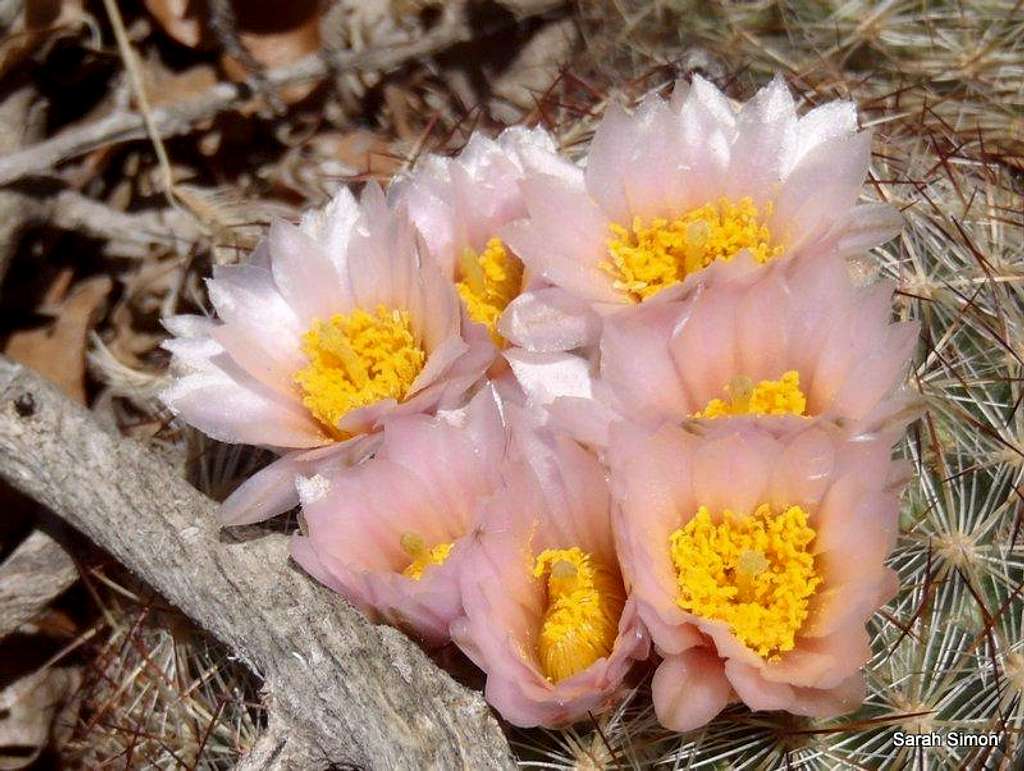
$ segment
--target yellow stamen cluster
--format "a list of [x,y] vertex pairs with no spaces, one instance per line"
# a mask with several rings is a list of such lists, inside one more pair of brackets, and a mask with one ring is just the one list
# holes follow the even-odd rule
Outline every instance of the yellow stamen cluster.
[[727,399],[711,399],[702,411],[695,413],[693,417],[704,418],[714,418],[741,415],[780,415],[785,414],[804,415],[807,403],[806,397],[800,388],[799,373],[794,370],[786,371],[779,380],[763,380],[755,385],[749,377],[737,376],[726,387]]
[[487,243],[484,250],[478,254],[469,248],[464,252],[459,264],[461,279],[457,284],[457,290],[464,303],[471,318],[487,327],[493,341],[500,346],[504,343],[496,328],[498,319],[506,307],[520,292],[522,287],[523,265],[518,259],[509,253],[500,239],[493,237]]
[[790,506],[776,515],[768,504],[762,504],[751,515],[742,517],[726,509],[716,525],[707,507],[701,506],[690,522],[670,535],[670,553],[677,572],[679,594],[677,600],[678,606],[694,615],[726,622],[740,641],[763,658],[773,660],[795,647],[795,638],[809,614],[809,601],[822,581],[809,548],[817,533],[807,524],[808,515],[800,506]]
[[763,215],[750,197],[744,197],[735,202],[724,197],[672,219],[656,218],[648,221],[638,217],[633,220],[631,229],[615,223],[610,226],[611,234],[607,244],[610,260],[602,267],[615,278],[615,288],[626,294],[635,302],[641,302],[665,288],[681,281],[688,275],[706,268],[717,260],[727,261],[743,250],[749,250],[757,262],[765,263],[782,253],[782,246],[772,244],[772,234],[763,222],[771,216],[771,203],[767,204]]
[[407,532],[402,535],[400,543],[404,552],[412,558],[412,562],[401,572],[405,577],[418,581],[422,579],[424,571],[429,567],[442,565],[449,557],[454,544],[450,542],[440,543],[428,549],[422,536],[412,532]]
[[335,314],[326,321],[316,319],[302,338],[302,349],[310,363],[293,377],[303,391],[303,405],[337,437],[337,422],[350,411],[387,398],[403,400],[427,359],[426,354],[415,338],[407,312],[389,309],[381,305],[372,313],[359,309],[345,315]]
[[583,671],[597,660],[611,653],[617,634],[619,620],[625,601],[624,589],[618,574],[593,559],[591,555],[577,547],[566,549],[548,549],[537,557],[533,573],[536,578],[546,578],[548,601],[538,645],[538,651],[542,669],[548,680],[556,683]]

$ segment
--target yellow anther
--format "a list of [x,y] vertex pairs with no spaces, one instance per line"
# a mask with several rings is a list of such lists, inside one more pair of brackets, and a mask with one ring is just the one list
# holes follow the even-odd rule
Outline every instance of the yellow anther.
[[430,566],[441,565],[447,560],[453,547],[453,543],[449,542],[440,543],[433,547],[428,549],[422,536],[416,533],[407,531],[400,537],[400,544],[402,549],[412,560],[408,566],[402,571],[403,575],[417,581],[422,579],[424,571]]
[[768,504],[762,504],[750,516],[740,517],[727,509],[716,524],[707,508],[702,505],[688,524],[670,534],[669,549],[677,574],[679,607],[697,616],[726,622],[740,641],[763,658],[773,660],[795,647],[795,638],[809,614],[809,601],[821,583],[810,548],[816,533],[807,523],[808,515],[800,506],[791,506],[776,514]]
[[415,339],[408,313],[381,306],[373,313],[359,309],[347,314],[337,314],[324,321],[316,319],[302,338],[302,349],[310,363],[293,377],[303,394],[303,403],[334,437],[340,438],[342,434],[337,429],[338,421],[350,411],[387,398],[403,400],[427,359],[426,353]]
[[772,214],[771,203],[766,204],[763,214],[750,197],[734,201],[726,197],[687,212],[673,219],[659,218],[648,220],[636,217],[628,228],[618,224],[611,225],[608,245],[609,261],[601,267],[615,279],[614,287],[636,302],[640,302],[665,288],[681,281],[689,274],[702,270],[717,260],[729,261],[742,250],[748,250],[757,262],[764,263],[779,255],[784,248],[776,242],[765,222]]
[[522,290],[523,266],[519,260],[509,253],[500,239],[491,238],[479,254],[468,248],[459,261],[461,278],[456,287],[459,294],[465,305],[470,318],[486,326],[495,344],[501,346],[505,343],[497,331],[498,318],[507,306]]
[[792,370],[785,373],[777,380],[764,380],[754,385],[752,380],[745,376],[735,376],[725,389],[728,400],[715,398],[708,402],[704,409],[694,414],[696,418],[715,418],[749,414],[760,415],[779,415],[784,414],[805,415],[807,400],[800,388],[798,371]]
[[533,573],[536,578],[546,578],[548,599],[538,645],[538,652],[543,672],[550,681],[558,682],[584,670],[597,660],[610,654],[617,636],[618,622],[626,599],[620,577],[577,546],[569,549],[553,549],[542,552],[536,559]]

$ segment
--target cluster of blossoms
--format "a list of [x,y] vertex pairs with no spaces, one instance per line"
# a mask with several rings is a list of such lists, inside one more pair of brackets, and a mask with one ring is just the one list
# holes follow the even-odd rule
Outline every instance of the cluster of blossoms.
[[865,622],[895,592],[896,575],[883,564],[896,536],[899,489],[907,474],[890,453],[911,412],[900,387],[918,334],[914,323],[890,323],[891,283],[855,283],[846,262],[897,233],[901,218],[887,206],[856,204],[868,168],[870,143],[850,103],[829,103],[798,117],[791,95],[778,78],[739,108],[697,76],[666,99],[652,94],[631,114],[612,106],[598,127],[583,168],[563,158],[544,130],[510,129],[494,140],[475,134],[457,158],[427,157],[385,192],[371,184],[358,201],[346,190],[295,226],[277,223],[246,265],[216,268],[208,290],[217,318],[181,316],[167,320],[177,380],[162,398],[179,417],[219,440],[271,447],[281,458],[240,486],[220,509],[225,524],[252,523],[302,505],[291,554],[306,571],[376,620],[397,626],[429,647],[455,643],[487,676],[485,697],[508,721],[519,726],[565,725],[613,706],[636,662],[654,657],[653,702],[662,724],[680,732],[705,724],[730,702],[821,717],[850,711],[864,699],[861,668],[871,654]]

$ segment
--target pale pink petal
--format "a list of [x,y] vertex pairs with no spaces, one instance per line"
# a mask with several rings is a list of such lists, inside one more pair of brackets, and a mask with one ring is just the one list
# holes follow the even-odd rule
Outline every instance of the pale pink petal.
[[613,525],[624,575],[657,647],[663,655],[679,653],[701,642],[688,617],[675,603],[678,592],[675,567],[669,557],[669,535],[696,511],[697,503],[692,494],[693,457],[690,440],[680,430],[666,427],[654,434],[649,434],[635,425],[620,423],[613,426],[608,447],[608,460],[616,505],[613,509]]
[[442,417],[410,416],[391,420],[385,425],[383,446],[379,453],[416,475],[429,491],[431,496],[460,518],[467,530],[475,513],[475,503],[496,487],[500,465],[505,450],[506,434],[496,398],[491,389],[482,389],[465,409],[446,413]]
[[772,461],[781,448],[778,443],[758,432],[729,435],[708,441],[694,457],[692,486],[694,499],[700,505],[707,506],[711,511],[718,512],[728,509],[738,512],[751,512],[767,498]]
[[835,441],[822,430],[812,429],[800,433],[788,442],[774,464],[771,483],[771,502],[776,509],[791,506],[815,508],[828,490],[835,467]]
[[530,221],[519,221],[502,228],[501,237],[531,271],[583,299],[594,302],[625,303],[625,297],[613,287],[611,276],[600,269],[599,265],[605,259],[606,235],[599,238],[591,237],[570,249],[569,244],[554,244],[548,232]]
[[295,477],[308,472],[305,464],[295,459],[299,451],[283,456],[244,481],[219,507],[217,514],[222,524],[227,526],[251,524],[265,520],[284,512],[298,505],[298,496],[295,487]]
[[521,294],[508,305],[499,320],[498,330],[502,336],[512,344],[529,350],[547,352],[567,351],[593,344],[599,335],[600,320],[587,303],[558,287],[546,287]]
[[224,526],[251,524],[265,520],[289,510],[300,503],[296,488],[296,479],[300,476],[312,476],[321,471],[328,473],[359,462],[374,450],[378,443],[378,437],[364,436],[312,450],[287,453],[247,479],[224,500],[217,512],[218,518]]
[[623,174],[622,183],[631,216],[647,218],[673,215],[684,200],[685,159],[683,154],[677,117],[660,95],[652,94],[643,101],[636,111],[632,120],[635,138],[630,147],[631,151],[630,168]]
[[832,688],[862,667],[871,657],[870,639],[865,629],[866,619],[855,619],[847,625],[826,636],[801,639],[796,649],[783,655],[779,662],[770,662],[761,669],[765,680],[804,687],[823,688]]
[[626,175],[632,168],[632,154],[636,145],[636,124],[617,103],[613,102],[607,107],[591,141],[586,170],[586,185],[589,193],[599,204],[610,221],[627,222],[630,214],[623,183]]
[[695,195],[688,203],[687,209],[715,199],[724,193],[731,154],[731,148],[736,136],[735,112],[728,100],[717,88],[696,74],[680,109],[681,139],[688,156],[689,178],[688,185]]
[[820,589],[813,597],[811,616],[801,629],[801,635],[805,637],[822,637],[832,634],[838,629],[855,622],[866,623],[881,604],[888,600],[887,594],[892,587],[895,574],[889,568],[877,567],[873,570],[865,565],[863,573],[857,580]]
[[510,224],[499,234],[531,271],[568,290],[590,300],[614,302],[623,300],[612,286],[612,277],[600,269],[600,265],[607,259],[606,246],[610,233],[608,220],[583,189],[577,188],[553,177],[538,176],[525,178],[521,185],[529,211],[529,220]]
[[888,327],[883,342],[874,353],[860,359],[856,377],[849,378],[839,390],[833,403],[833,408],[837,413],[855,418],[865,417],[886,396],[893,392],[896,386],[904,380],[909,362],[920,337],[920,324],[916,322],[903,322]]
[[[176,371],[175,374],[190,374],[194,372],[209,369],[211,359],[225,353],[222,345],[210,336],[201,337],[190,337],[168,338],[161,343],[161,347],[172,354],[172,365]],[[215,324],[211,330],[216,328]]]
[[322,445],[327,440],[313,419],[297,405],[289,405],[277,400],[269,393],[259,393],[255,381],[244,385],[219,368],[182,377],[161,393],[161,400],[172,412],[210,436],[223,442],[302,448]]
[[784,683],[767,681],[761,676],[761,672],[755,667],[732,660],[727,660],[724,665],[725,675],[741,701],[753,710],[788,710],[794,698],[793,688]]
[[709,722],[735,698],[732,687],[725,675],[722,662],[713,654],[702,648],[694,648],[678,655],[667,658],[658,666],[652,681],[652,696],[656,713],[660,723],[671,730],[684,732],[700,728]]
[[314,318],[325,320],[335,313],[347,313],[351,308],[352,298],[345,292],[333,263],[322,250],[320,244],[291,224],[281,221],[272,223],[268,236],[274,282],[281,295],[295,311],[302,325],[307,328]]
[[835,101],[824,104],[811,110],[799,119],[797,126],[797,134],[792,153],[787,157],[783,167],[783,175],[787,176],[794,166],[798,164],[805,155],[822,143],[853,134],[857,129],[857,114],[856,105],[852,102]]
[[736,305],[731,301],[718,302],[711,289],[693,296],[673,333],[669,346],[676,369],[697,409],[702,409],[712,398],[722,398],[724,389],[738,372],[736,357]]
[[783,79],[777,75],[770,84],[756,93],[752,99],[743,105],[737,117],[737,137],[731,149],[729,176],[726,182],[726,194],[734,198],[749,196],[757,203],[763,202],[773,192],[772,187],[782,179],[784,163],[797,136],[797,118],[791,94]]
[[[747,292],[718,300],[724,304],[733,301],[740,303],[736,313],[737,370],[756,382],[765,379],[775,379],[784,372],[792,368],[793,363],[788,355],[791,347],[803,345],[805,341],[790,339],[786,313],[791,304],[790,295],[800,289],[787,284],[779,271],[772,271]],[[702,409],[703,403],[693,409]]]
[[310,211],[303,217],[300,228],[318,244],[321,251],[334,264],[339,283],[347,273],[345,265],[349,242],[361,216],[361,211],[355,198],[347,188],[341,188],[329,201],[323,209]]
[[296,340],[306,328],[294,310],[279,293],[269,270],[251,265],[240,265],[214,268],[214,277],[206,282],[210,300],[222,321],[245,328],[255,337],[265,336],[269,339],[282,338],[289,341]]
[[[608,318],[605,322],[601,339],[601,377],[610,387],[625,410],[634,418],[656,423],[659,418],[680,419],[702,408],[691,399],[681,379],[676,363],[669,354],[670,341],[682,315],[681,309],[673,304],[643,306],[635,312]],[[688,366],[695,367],[696,361]]]
[[222,324],[212,329],[210,333],[211,340],[216,341],[230,358],[251,376],[285,397],[294,398],[297,390],[295,375],[309,362],[300,350],[293,346],[275,345],[267,338],[253,336],[244,328],[229,324]]
[[825,500],[818,520],[815,524],[817,534],[814,544],[814,551],[827,561],[830,581],[838,584],[856,578],[864,565],[880,565],[894,545],[898,527],[899,497],[888,492],[867,492],[859,495],[853,505],[841,511],[831,498],[831,490]]
[[409,393],[414,394],[432,384],[445,374],[459,358],[463,356],[469,349],[468,345],[461,337],[453,336],[443,341],[438,347],[431,350],[422,369],[409,388]]
[[793,714],[824,718],[830,718],[856,711],[862,704],[866,696],[866,688],[863,675],[857,672],[832,689],[816,689],[794,688],[794,700],[789,709]]
[[888,241],[897,235],[903,228],[904,219],[899,210],[888,204],[862,204],[853,207],[836,219],[829,237],[832,250],[840,257],[845,257],[862,254],[868,250]]
[[870,159],[871,139],[870,131],[825,141],[806,154],[788,176],[777,200],[770,226],[773,232],[782,234],[788,241],[787,247],[794,252],[825,234],[838,215],[844,213],[854,205],[861,190]]
[[591,364],[585,358],[569,353],[544,353],[512,348],[503,352],[503,356],[509,363],[518,383],[531,403],[546,405],[559,397],[591,398],[593,376]]
[[550,425],[557,430],[564,432],[585,445],[598,449],[607,447],[609,442],[609,429],[612,423],[620,417],[619,412],[613,407],[610,396],[603,393],[602,383],[595,384],[595,393],[591,398],[563,396],[554,398],[546,407]]

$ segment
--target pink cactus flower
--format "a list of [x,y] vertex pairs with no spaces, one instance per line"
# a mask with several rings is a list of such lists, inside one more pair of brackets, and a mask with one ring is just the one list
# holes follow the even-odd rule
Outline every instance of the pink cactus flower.
[[386,421],[378,451],[361,465],[298,481],[305,533],[293,537],[292,555],[314,578],[342,595],[372,619],[394,625],[431,647],[442,645],[449,640],[449,624],[462,612],[458,578],[467,542],[472,536],[482,500],[496,489],[506,444],[506,433],[494,390],[484,387],[464,409],[432,416],[403,416]]
[[595,457],[568,439],[530,430],[515,430],[515,461],[506,471],[503,487],[491,498],[462,565],[461,580],[464,615],[452,625],[452,639],[487,675],[485,698],[510,722],[521,727],[565,725],[609,708],[623,692],[623,680],[635,660],[647,658],[649,645],[632,600],[626,598],[610,527],[608,490],[604,472]]
[[[594,135],[584,170],[564,167],[548,174],[532,173],[522,183],[529,217],[506,228],[501,235],[529,269],[563,291],[563,304],[584,301],[600,313],[655,299],[661,301],[679,296],[697,281],[744,281],[766,268],[809,254],[830,253],[839,257],[858,253],[895,235],[901,225],[898,213],[886,205],[856,205],[870,159],[870,133],[857,131],[857,113],[852,102],[831,102],[798,117],[793,98],[779,77],[738,109],[709,82],[695,76],[690,86],[680,83],[669,101],[652,94],[630,115],[612,104]],[[537,350],[556,350],[539,321],[536,330],[524,330],[519,345]]]
[[890,461],[887,441],[847,442],[823,425],[778,437],[748,424],[721,421],[701,437],[668,425],[652,433],[634,424],[616,423],[608,451],[615,505],[613,520],[626,583],[662,659],[653,681],[653,699],[659,720],[672,730],[686,731],[707,723],[728,703],[739,699],[754,710],[784,710],[802,715],[831,716],[854,710],[864,697],[861,669],[871,654],[865,622],[895,591],[897,575],[883,564],[896,539],[900,489],[906,469]]
[[[519,315],[530,310],[515,302],[530,281],[519,258],[499,236],[503,227],[527,214],[520,183],[529,173],[554,173],[571,165],[559,156],[552,135],[542,129],[510,128],[493,140],[475,132],[461,153],[453,158],[427,156],[421,159],[411,173],[395,181],[388,194],[393,206],[406,208],[443,274],[453,281],[471,320],[484,327],[498,346],[518,340]],[[555,322],[550,331],[565,334]],[[512,318],[506,318],[505,310],[511,306]]]
[[505,352],[520,383],[533,400],[546,406],[555,424],[590,445],[605,446],[609,423],[621,417],[655,426],[662,422],[749,416],[783,429],[821,420],[841,425],[850,436],[898,429],[914,417],[913,400],[900,391],[919,332],[917,322],[889,323],[894,282],[882,281],[866,287],[855,287],[848,278],[845,264],[826,255],[792,263],[785,269],[764,273],[754,282],[702,286],[683,299],[643,305],[629,313],[604,318],[598,367],[571,353]]
[[219,514],[226,525],[254,522],[285,510],[296,504],[294,475],[355,460],[367,451],[364,437],[376,430],[385,416],[418,413],[456,406],[494,357],[489,341],[464,339],[458,297],[436,267],[419,259],[413,226],[389,209],[379,188],[372,184],[358,204],[347,190],[338,194],[323,211],[309,213],[298,227],[276,222],[247,265],[217,267],[207,285],[218,319],[190,316],[173,317],[165,322],[175,337],[165,343],[179,377],[161,396],[165,404],[183,420],[220,441],[261,445],[274,449],[284,457],[244,483],[223,505]]

